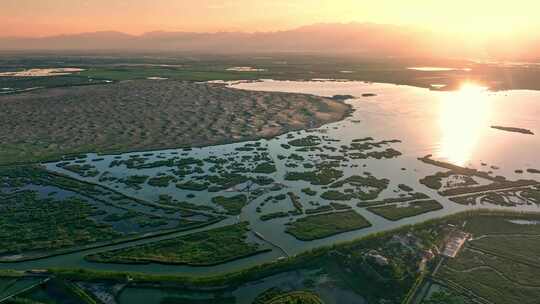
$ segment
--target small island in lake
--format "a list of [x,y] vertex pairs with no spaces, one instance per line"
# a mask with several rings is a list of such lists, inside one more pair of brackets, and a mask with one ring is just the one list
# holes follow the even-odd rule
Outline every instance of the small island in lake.
[[534,135],[534,133],[530,130],[522,128],[511,127],[497,126],[491,126],[491,128],[509,132],[521,133],[523,134]]
[[335,95],[330,98],[337,101],[343,101],[349,99],[351,99],[356,98],[354,96],[350,95]]

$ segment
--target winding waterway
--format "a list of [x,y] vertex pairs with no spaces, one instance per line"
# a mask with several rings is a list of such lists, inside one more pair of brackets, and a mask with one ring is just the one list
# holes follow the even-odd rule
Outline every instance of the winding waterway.
[[[97,270],[141,272],[155,274],[170,274],[204,276],[232,271],[271,261],[285,254],[276,248],[269,252],[210,267],[196,267],[156,264],[132,265],[92,263],[84,260],[84,255],[161,240],[215,227],[223,226],[243,220],[249,221],[253,230],[264,236],[269,242],[282,248],[289,256],[322,246],[355,239],[369,234],[399,227],[473,208],[485,207],[502,209],[506,207],[487,205],[473,207],[456,204],[419,183],[418,179],[441,170],[416,159],[431,153],[436,159],[467,167],[493,171],[493,175],[501,175],[511,179],[540,179],[540,175],[527,173],[526,169],[540,169],[540,141],[537,135],[528,135],[491,129],[492,124],[530,129],[535,133],[540,132],[540,91],[512,91],[492,92],[474,84],[465,85],[460,91],[450,92],[433,91],[415,87],[359,82],[329,81],[310,81],[302,82],[265,80],[260,82],[233,83],[231,87],[246,90],[294,92],[325,96],[350,95],[355,98],[346,100],[355,110],[351,116],[342,121],[326,125],[316,130],[293,132],[268,140],[260,140],[276,164],[278,170],[271,175],[277,182],[285,184],[289,189],[300,189],[310,185],[303,181],[285,181],[284,176],[287,171],[299,171],[286,166],[286,161],[279,161],[279,155],[289,156],[294,150],[284,149],[282,145],[293,139],[313,135],[324,136],[334,140],[336,148],[357,138],[372,137],[378,140],[399,139],[401,143],[392,143],[391,147],[401,152],[401,156],[390,159],[361,159],[350,161],[349,166],[342,168],[346,176],[368,172],[376,177],[390,179],[390,186],[380,194],[379,199],[395,198],[397,185],[404,184],[437,200],[443,205],[443,209],[396,221],[389,221],[353,204],[353,209],[372,223],[371,227],[308,242],[301,241],[284,232],[288,218],[280,218],[269,221],[261,221],[257,209],[264,196],[256,199],[243,209],[240,217],[232,217],[207,227],[97,249],[93,249],[26,262],[0,264],[0,269],[81,268]],[[186,199],[190,191],[180,191],[173,186],[163,188],[147,187],[136,189],[99,181],[97,177],[81,177],[52,163],[45,166],[50,170],[114,188],[125,194],[154,202],[160,194],[166,194],[178,199]],[[245,142],[194,149],[190,151],[178,150],[155,151],[151,159],[166,158],[181,153],[189,157],[203,157],[230,155]],[[93,163],[100,172],[109,171],[111,175],[121,178],[136,173],[123,167],[109,168],[110,163],[118,158],[127,159],[136,152],[118,156],[89,154],[88,159],[103,159]],[[266,205],[264,212],[289,211],[291,206],[281,203]],[[163,168],[137,170],[137,174],[155,176],[163,172]],[[214,194],[198,191],[196,200],[206,204]],[[540,211],[537,205],[522,205],[511,209]],[[297,191],[303,203],[313,199]],[[514,171],[518,169],[526,170],[520,174]],[[310,158],[309,152],[303,156]]]

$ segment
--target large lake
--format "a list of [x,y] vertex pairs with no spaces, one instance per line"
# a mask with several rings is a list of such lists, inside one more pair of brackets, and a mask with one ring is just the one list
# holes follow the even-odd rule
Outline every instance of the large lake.
[[[327,144],[337,148],[359,138],[372,137],[376,140],[401,140],[388,145],[402,153],[400,157],[389,159],[349,159],[342,169],[347,176],[369,172],[375,177],[390,179],[389,187],[380,194],[378,199],[395,198],[399,195],[398,184],[404,184],[437,200],[443,205],[443,209],[396,221],[387,220],[353,204],[352,208],[372,223],[371,227],[308,242],[298,240],[285,232],[285,225],[292,218],[282,218],[261,222],[257,206],[263,208],[263,213],[292,210],[289,203],[266,204],[262,207],[261,203],[267,196],[260,196],[243,209],[240,216],[231,217],[210,227],[220,226],[244,220],[249,221],[253,230],[263,235],[270,242],[283,248],[287,254],[292,255],[321,246],[355,239],[368,234],[430,219],[468,209],[481,207],[504,208],[495,205],[467,206],[456,204],[419,183],[419,179],[442,169],[421,162],[416,158],[431,154],[436,159],[466,167],[492,172],[493,176],[502,175],[509,179],[540,179],[540,175],[527,173],[525,169],[540,168],[540,141],[537,136],[492,129],[491,125],[525,128],[536,133],[540,132],[540,91],[509,91],[493,92],[473,84],[465,84],[461,90],[452,92],[434,91],[415,87],[359,82],[331,81],[309,81],[301,82],[265,80],[258,82],[232,83],[232,87],[245,90],[274,91],[305,93],[324,96],[351,95],[355,98],[346,100],[355,110],[351,116],[342,121],[326,125],[318,129],[291,133],[268,140],[261,140],[261,145],[276,164],[277,171],[270,176],[284,186],[283,193],[293,190],[297,192],[305,208],[309,208],[308,200],[320,204],[328,204],[324,200],[307,196],[299,190],[308,186],[320,192],[324,190],[303,181],[285,181],[285,172],[303,170],[286,166],[288,160],[278,156],[289,156],[295,150],[285,149],[282,145],[292,140],[312,135],[328,138]],[[157,265],[125,265],[90,263],[82,259],[86,254],[156,240],[150,239],[141,241],[15,264],[1,264],[0,268],[21,269],[55,267],[79,267],[93,269],[178,274],[207,275],[230,271],[274,260],[285,254],[276,248],[270,252],[211,267],[196,267]],[[196,195],[190,202],[211,205],[210,198],[220,193],[180,190],[173,185],[161,188],[144,185],[140,190],[110,181],[100,181],[98,177],[82,177],[51,163],[46,165],[48,169],[92,182],[99,183],[131,196],[155,202],[163,193],[180,200],[190,200],[190,194]],[[189,149],[154,151],[147,161],[162,160],[178,156],[202,159],[210,157],[229,157],[240,158],[253,152],[236,150],[244,143]],[[124,166],[109,166],[114,160],[127,160],[137,152],[118,155],[88,155],[87,162],[101,172],[108,171],[110,176],[118,178],[139,174],[154,176],[165,173],[168,168],[129,169]],[[306,162],[316,162],[320,160],[316,153],[294,152],[303,156]],[[540,211],[537,205],[522,205],[513,209]],[[518,174],[514,171],[519,169],[526,172]],[[209,170],[209,166],[204,165],[203,170]],[[186,234],[182,232],[171,236]]]

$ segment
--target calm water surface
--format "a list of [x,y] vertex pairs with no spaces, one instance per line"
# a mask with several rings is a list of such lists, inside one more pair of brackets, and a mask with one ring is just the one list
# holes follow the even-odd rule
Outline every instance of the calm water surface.
[[[413,87],[359,82],[319,81],[298,82],[265,80],[260,82],[235,83],[231,86],[238,89],[306,93],[324,96],[351,95],[356,97],[347,101],[355,110],[352,116],[342,121],[326,125],[316,130],[290,133],[293,138],[300,138],[309,135],[325,136],[337,140],[334,145],[349,144],[353,139],[371,136],[377,140],[400,139],[401,143],[390,144],[392,148],[399,150],[403,155],[394,159],[382,159],[354,160],[349,162],[350,166],[342,168],[346,176],[368,172],[379,178],[386,178],[391,181],[389,188],[381,193],[378,199],[396,197],[397,184],[405,184],[436,199],[444,205],[444,209],[392,222],[356,206],[352,207],[372,223],[371,227],[309,242],[300,241],[284,232],[288,217],[265,222],[260,221],[256,209],[265,196],[258,198],[243,209],[239,218],[233,217],[210,227],[224,226],[241,220],[248,220],[253,230],[263,234],[270,242],[280,245],[290,256],[320,246],[354,239],[368,234],[418,222],[472,208],[456,204],[420,184],[417,180],[442,169],[419,162],[416,158],[431,154],[435,158],[463,166],[485,170],[493,170],[495,175],[502,175],[510,179],[528,178],[539,179],[540,175],[514,173],[516,169],[540,168],[540,141],[537,135],[533,136],[496,130],[489,126],[496,125],[525,128],[536,133],[540,132],[540,91],[513,91],[491,92],[484,88],[470,84],[455,92],[442,92]],[[170,266],[153,264],[145,265],[125,265],[90,263],[83,259],[84,255],[114,248],[120,248],[171,237],[171,236],[157,238],[16,264],[1,264],[0,268],[23,269],[55,267],[78,267],[91,269],[191,275],[211,275],[235,270],[274,260],[284,254],[278,250],[211,267]],[[180,200],[187,199],[188,193],[196,193],[198,203],[211,204],[209,199],[217,193],[181,191],[173,186],[158,188],[146,185],[140,190],[105,181],[101,183],[129,195],[153,201],[161,194],[168,194]],[[276,164],[278,171],[270,177],[289,186],[283,192],[297,190],[308,186],[320,192],[324,191],[305,182],[286,182],[283,177],[287,171],[298,171],[302,169],[285,167],[285,161],[279,161],[276,155],[287,155],[294,151],[285,149],[280,145],[291,140],[286,134],[273,139],[260,141]],[[155,151],[149,160],[165,159],[184,153],[184,157],[204,158],[210,156],[223,156],[238,153],[238,157],[249,152],[234,152],[236,148],[246,143],[239,143],[210,147],[198,148],[191,151],[173,150]],[[109,168],[109,164],[119,156],[89,154],[88,163],[94,164],[100,172],[109,171],[111,175],[120,178],[135,174],[154,176],[165,171],[166,167],[140,170],[128,169],[124,166]],[[292,210],[290,203],[266,204],[264,208],[265,213]],[[46,164],[48,169],[80,178],[77,174],[67,171],[52,164]],[[306,202],[314,199],[297,191],[306,209],[311,207]],[[537,206],[519,206],[521,210],[540,210]],[[96,176],[82,179],[94,182],[99,182]],[[131,155],[140,153],[128,153],[120,156],[124,160]],[[361,97],[367,93],[377,94],[371,97]],[[96,162],[89,161],[98,157],[104,160]],[[182,235],[189,232],[182,232],[172,236]],[[307,158],[316,156],[306,153]]]

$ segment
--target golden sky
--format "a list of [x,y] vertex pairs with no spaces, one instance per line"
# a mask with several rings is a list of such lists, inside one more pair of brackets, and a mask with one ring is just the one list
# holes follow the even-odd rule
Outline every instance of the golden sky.
[[43,36],[72,33],[112,30],[135,34],[158,30],[171,31],[244,31],[249,32],[282,30],[320,22],[364,22],[416,26],[437,31],[455,32],[466,35],[491,34],[536,33],[540,28],[540,1],[536,0],[450,0],[259,0],[49,0],[0,0],[0,36]]

